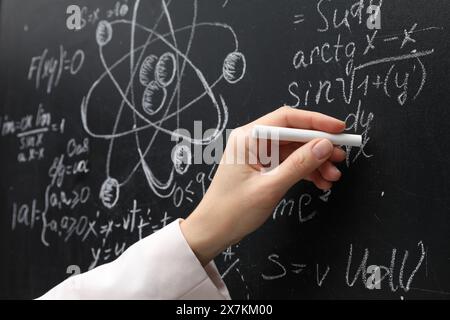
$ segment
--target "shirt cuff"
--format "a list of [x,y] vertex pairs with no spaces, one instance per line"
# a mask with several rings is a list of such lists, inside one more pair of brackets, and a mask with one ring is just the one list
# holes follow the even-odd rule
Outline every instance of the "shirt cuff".
[[[178,254],[175,258],[182,268],[181,282],[184,282],[184,285],[180,283],[179,292],[185,291],[185,293],[180,295],[180,299],[191,300],[202,299],[229,300],[231,299],[228,290],[219,273],[214,261],[212,261],[203,268],[200,262],[186,240],[181,230],[180,225],[181,219],[179,219],[166,226],[167,230],[163,229],[157,232],[167,232],[167,236],[172,237],[173,245],[177,247]],[[188,279],[192,279],[192,281],[187,281]]]

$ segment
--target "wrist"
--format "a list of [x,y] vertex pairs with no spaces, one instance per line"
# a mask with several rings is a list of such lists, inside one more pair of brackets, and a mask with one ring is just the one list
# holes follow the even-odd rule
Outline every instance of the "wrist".
[[225,242],[212,221],[208,221],[205,216],[196,210],[185,220],[181,220],[180,227],[182,232],[187,242],[201,264],[205,266],[226,248]]

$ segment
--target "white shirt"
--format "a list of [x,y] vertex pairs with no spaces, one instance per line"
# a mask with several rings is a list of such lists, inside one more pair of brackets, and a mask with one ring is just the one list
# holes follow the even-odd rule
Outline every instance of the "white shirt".
[[131,246],[115,261],[98,267],[85,273],[70,277],[38,299],[165,299],[169,300],[178,299],[232,299],[213,261],[203,268],[188,244],[180,229],[180,220],[176,220],[164,228]]

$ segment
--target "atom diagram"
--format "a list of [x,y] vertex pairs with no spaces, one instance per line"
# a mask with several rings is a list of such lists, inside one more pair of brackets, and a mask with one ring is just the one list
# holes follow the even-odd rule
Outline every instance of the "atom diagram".
[[[154,3],[161,6],[161,13],[151,28],[137,22],[137,16],[140,8],[140,0],[135,1],[131,20],[122,19],[111,21],[102,20],[97,25],[95,37],[101,62],[104,72],[92,84],[81,105],[81,116],[84,128],[90,136],[108,141],[108,151],[106,159],[106,177],[100,189],[99,196],[104,206],[110,209],[116,205],[119,199],[121,187],[128,183],[141,167],[149,186],[156,195],[162,198],[170,197],[175,189],[175,176],[188,173],[191,156],[191,149],[185,145],[177,145],[171,156],[171,172],[163,179],[156,177],[154,170],[155,165],[148,160],[148,155],[159,152],[155,142],[157,136],[165,135],[168,139],[175,137],[196,145],[206,145],[214,141],[224,130],[228,121],[228,110],[224,97],[214,94],[214,88],[220,83],[236,84],[245,77],[246,67],[245,56],[240,52],[236,34],[229,25],[216,22],[197,22],[198,0],[192,0],[193,14],[190,24],[175,29],[170,11],[171,6],[175,0],[164,0]],[[231,46],[223,62],[221,73],[214,82],[208,82],[201,68],[192,61],[190,54],[196,35],[196,31],[201,29],[214,30],[221,29],[231,35]],[[207,98],[208,104],[200,104],[202,108],[211,107],[217,118],[214,132],[200,139],[194,138],[178,133],[180,117],[192,108],[199,106],[199,101]],[[116,106],[108,106],[108,112],[114,112],[112,131],[106,134],[97,132],[90,121],[90,110],[95,108],[101,96],[100,86],[109,86],[120,98]],[[126,172],[125,178],[120,179],[112,172],[111,161],[118,150],[116,146],[118,139],[134,136],[137,159],[130,172]],[[112,63],[108,63],[106,57],[114,43],[116,30],[125,27],[129,30],[130,40],[129,51]],[[195,98],[185,101],[181,99],[183,79],[187,73],[192,73],[202,89]],[[131,115],[133,123],[127,128],[119,130],[119,124],[126,115]],[[124,85],[116,74],[126,66],[128,82]],[[136,43],[136,32],[144,33],[146,40],[142,43]],[[184,51],[180,45],[180,36],[187,36],[188,41]],[[144,143],[141,134],[147,130],[153,130]],[[159,31],[163,22],[168,28],[168,32],[163,33]],[[164,47],[163,54],[154,50],[155,46]],[[175,120],[177,125],[168,124],[170,120]]]

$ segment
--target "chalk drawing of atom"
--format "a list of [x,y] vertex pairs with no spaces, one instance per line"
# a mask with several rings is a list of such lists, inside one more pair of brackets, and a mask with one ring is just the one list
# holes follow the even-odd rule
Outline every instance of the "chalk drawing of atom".
[[[228,110],[224,97],[214,91],[220,83],[232,85],[243,79],[246,71],[246,58],[240,51],[237,36],[229,25],[217,22],[198,22],[198,0],[170,0],[146,1],[145,5],[150,4],[154,17],[142,19],[145,13],[138,0],[134,3],[131,20],[99,21],[95,35],[101,67],[104,71],[92,84],[81,105],[81,116],[84,129],[91,137],[109,142],[106,154],[106,177],[99,191],[99,197],[105,207],[111,209],[119,202],[121,188],[130,182],[137,172],[144,172],[146,183],[159,198],[169,198],[176,188],[176,177],[188,173],[191,157],[191,149],[179,143],[165,160],[163,147],[169,146],[175,137],[195,145],[207,145],[219,137],[225,129],[228,121]],[[227,48],[220,55],[216,75],[207,74],[195,46],[200,42],[202,48],[209,45],[211,36],[220,40],[220,50]],[[213,122],[211,133],[200,138],[182,135],[177,129],[187,127],[184,123],[187,114],[192,120],[192,114]],[[170,10],[180,3],[183,7],[182,14],[185,21],[187,13],[185,8],[189,7],[192,14],[184,25],[178,25]],[[208,34],[206,42],[201,42],[199,31],[203,35]],[[161,178],[161,171],[167,167],[168,171]],[[117,50],[125,46],[126,50]]]

